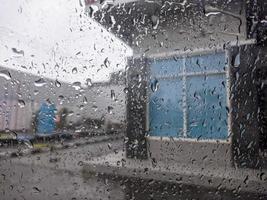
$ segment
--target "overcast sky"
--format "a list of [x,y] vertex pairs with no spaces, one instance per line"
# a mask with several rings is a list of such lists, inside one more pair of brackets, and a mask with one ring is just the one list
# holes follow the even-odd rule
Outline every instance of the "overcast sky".
[[[72,83],[78,81],[84,82],[89,78],[95,81],[103,81],[108,80],[110,72],[117,71],[125,68],[126,61],[126,57],[132,54],[131,49],[114,36],[106,31],[106,30],[84,14],[84,8],[79,4],[79,0],[47,0],[43,1],[37,0],[0,0],[0,65],[38,75]],[[105,66],[104,60],[108,61]]]

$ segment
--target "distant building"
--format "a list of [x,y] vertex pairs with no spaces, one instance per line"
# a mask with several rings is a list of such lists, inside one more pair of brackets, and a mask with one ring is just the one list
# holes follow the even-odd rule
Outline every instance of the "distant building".
[[123,72],[111,74],[110,82],[94,83],[90,83],[87,85],[82,85],[81,83],[75,82],[73,84],[61,82],[54,80],[46,79],[33,75],[3,67],[0,67],[1,78],[0,76],[2,86],[0,92],[0,131],[11,130],[21,132],[35,132],[36,126],[35,122],[36,116],[43,102],[44,102],[48,97],[60,113],[63,108],[67,112],[66,121],[67,131],[88,131],[88,120],[104,121],[107,120],[111,123],[120,124],[125,122],[125,114],[126,110],[125,106],[125,81],[124,83],[125,75]]

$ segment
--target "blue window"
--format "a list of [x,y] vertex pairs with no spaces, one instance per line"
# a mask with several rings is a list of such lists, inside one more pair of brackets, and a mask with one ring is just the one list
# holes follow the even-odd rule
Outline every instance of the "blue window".
[[151,124],[150,128],[153,135],[160,136],[162,135],[175,137],[183,134],[183,120],[182,97],[182,82],[180,79],[168,80],[161,79],[155,84],[159,85],[158,89],[151,94],[150,101],[150,115],[154,117],[151,118]]
[[227,139],[228,135],[228,128],[227,121],[228,117],[227,108],[226,72],[225,53],[212,54],[200,56],[195,56],[156,61],[151,64],[150,73],[151,74],[149,98],[149,125],[150,135],[155,136],[166,136],[181,137],[203,139]]

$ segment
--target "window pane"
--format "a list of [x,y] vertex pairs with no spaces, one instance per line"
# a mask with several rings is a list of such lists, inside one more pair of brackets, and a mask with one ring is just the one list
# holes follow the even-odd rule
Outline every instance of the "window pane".
[[206,77],[204,76],[193,76],[187,78],[187,91],[188,113],[188,125],[189,137],[193,138],[210,139],[226,139],[228,134],[227,133],[227,122],[226,99],[225,75],[211,75]]
[[174,136],[182,135],[183,127],[183,122],[182,99],[182,80],[180,79],[164,80],[162,79],[158,81],[157,91],[151,92],[149,111],[150,115],[149,114],[150,122],[150,134],[154,136]]
[[182,73],[183,67],[183,60],[181,59],[169,59],[171,60],[166,60],[156,61],[152,62],[151,67],[151,73],[152,77],[167,76],[174,76],[180,73]]
[[225,52],[217,54],[212,54],[200,56],[195,56],[187,58],[185,64],[186,62],[186,71],[189,72],[205,72],[218,70],[219,71],[224,71],[225,65],[226,64],[225,57]]

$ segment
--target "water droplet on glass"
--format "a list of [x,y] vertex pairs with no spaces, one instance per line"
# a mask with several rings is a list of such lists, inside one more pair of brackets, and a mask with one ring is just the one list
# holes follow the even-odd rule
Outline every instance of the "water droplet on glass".
[[34,82],[34,85],[37,87],[41,87],[45,85],[46,85],[46,83],[44,79],[42,78],[38,79],[38,80]]
[[111,114],[112,114],[113,108],[112,106],[108,106],[108,113]]
[[24,55],[24,51],[23,50],[19,50],[15,48],[12,48],[13,53],[21,55],[25,56]]
[[205,16],[209,17],[207,16],[213,15],[217,15],[221,13],[219,9],[215,7],[209,5],[205,5],[205,10],[204,8]]
[[98,108],[96,105],[93,105],[92,108],[93,108],[95,112],[99,109]]
[[124,88],[124,90],[123,90],[126,95],[129,91],[128,88]]
[[89,87],[93,86],[92,85],[92,81],[89,77],[87,80],[86,78],[86,85]]
[[68,116],[71,116],[75,113],[73,111],[69,111]]
[[249,180],[249,179],[248,175],[247,175],[244,180],[244,182],[243,180],[244,184],[247,184]]
[[75,74],[78,72],[77,68],[75,67],[72,69],[72,73]]
[[260,175],[260,180],[265,181],[267,181],[267,177],[266,177],[265,173],[262,172]]
[[83,6],[84,1],[80,0],[79,0],[79,4],[82,8]]
[[22,96],[22,94],[21,93],[17,93],[17,95],[20,99]]
[[208,16],[206,17],[213,15],[217,15],[221,13],[219,12],[208,12],[204,14],[206,15],[204,16]]
[[104,61],[104,64],[107,69],[110,65],[110,63],[107,57]]
[[55,86],[57,87],[61,87],[61,83],[57,80],[55,82]]
[[72,87],[76,90],[80,90],[81,88],[81,83],[79,82],[74,82],[72,85]]
[[234,59],[234,64],[233,62],[234,67],[238,67],[240,64],[240,53],[236,55]]
[[152,21],[152,25],[153,29],[157,29],[159,24],[159,17],[154,15],[152,15],[151,20]]
[[21,108],[25,107],[25,103],[24,100],[18,100],[18,104],[20,108]]
[[110,20],[112,25],[112,27],[114,27],[116,23],[116,21],[114,17],[115,16],[110,16]]
[[151,84],[151,88],[152,92],[156,92],[158,90],[159,86],[158,80],[154,79],[156,80],[153,80]]
[[115,100],[115,94],[114,90],[111,90],[111,99],[114,100]]
[[40,94],[39,93],[39,91],[38,90],[34,90],[34,95]]
[[34,192],[36,193],[40,193],[41,191],[39,188],[35,187],[33,187]]
[[56,70],[58,70],[60,68],[59,65],[60,64],[56,64],[54,68]]
[[64,101],[64,96],[63,95],[59,95],[58,98],[59,103],[62,105]]
[[88,103],[88,101],[86,97],[83,98],[83,103],[86,104]]
[[11,76],[9,72],[10,71],[5,70],[1,70],[0,73],[0,77],[2,77],[6,79],[7,80],[11,80]]
[[78,164],[78,166],[83,166],[84,164],[84,162],[83,161],[79,161]]

